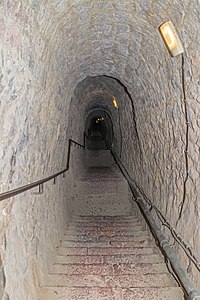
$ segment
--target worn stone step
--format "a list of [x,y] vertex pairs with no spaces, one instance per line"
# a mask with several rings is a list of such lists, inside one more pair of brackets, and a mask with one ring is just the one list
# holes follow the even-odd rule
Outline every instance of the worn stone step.
[[156,247],[140,247],[136,248],[130,247],[125,248],[105,247],[83,248],[85,247],[80,248],[72,247],[64,248],[66,247],[58,247],[57,250],[57,254],[60,255],[104,255],[102,256],[109,255],[126,255],[131,254],[129,255],[135,254],[133,255],[146,254],[150,254],[159,253]]
[[49,286],[82,287],[86,286],[91,287],[115,287],[117,286],[122,288],[141,287],[141,288],[146,287],[169,287],[177,285],[172,275],[170,274],[162,273],[160,274],[147,274],[127,275],[114,275],[112,276],[108,275],[102,276],[104,275],[65,275],[51,274],[47,275],[46,280],[45,286]]
[[[73,200],[78,200],[78,202],[85,201],[87,202],[92,201],[98,201],[98,202],[102,200],[105,202],[111,200],[116,199],[116,201],[121,201],[126,203],[130,201],[131,199],[129,198],[128,200],[127,192],[122,192],[120,193],[116,191],[112,192],[106,192],[105,189],[103,194],[102,191],[98,191],[93,189],[91,193],[89,194],[88,194],[86,189],[86,195],[76,195],[76,198]],[[125,215],[123,216],[129,215],[130,211]],[[80,213],[84,216],[85,216],[85,214]],[[117,214],[120,215],[120,214],[121,213]],[[87,217],[88,215],[88,214],[86,215]],[[109,215],[112,216],[112,215],[113,214]],[[77,214],[76,211],[75,213]],[[92,216],[91,214],[90,216]],[[100,214],[99,216],[101,216]],[[103,214],[102,216],[104,216]]]
[[128,242],[126,241],[132,242],[137,241],[141,241],[149,239],[149,240],[153,241],[152,237],[150,237],[149,233],[146,231],[136,231],[138,232],[134,232],[134,234],[122,235],[109,236],[105,236],[103,235],[99,236],[99,240],[101,241],[102,240],[106,241],[106,240],[122,242]]
[[[105,170],[103,170],[104,167],[101,167],[101,171],[99,167],[98,168],[97,166],[95,171],[93,166],[92,168],[85,172],[81,173],[79,178],[78,178],[80,181],[80,178],[88,179],[89,178],[90,180],[94,178],[99,178],[114,179],[116,178],[124,181],[125,180],[122,174],[115,169],[108,168],[105,167]],[[94,158],[95,157],[98,157],[93,150],[91,153],[93,155],[95,154]]]
[[91,179],[91,177],[94,178],[104,178],[109,179],[107,178],[115,179],[115,178],[120,180],[124,180],[124,178],[122,174],[115,169],[109,168],[105,168],[101,167],[101,171],[99,173],[99,167],[93,167],[89,169],[81,174],[80,173],[79,181],[80,179],[80,178],[89,179],[87,178]]
[[82,287],[78,288],[66,287],[49,287],[47,288],[42,288],[40,294],[40,299],[43,300],[103,300],[114,300],[118,299],[123,300],[167,300],[171,299],[174,300],[184,300],[184,295],[180,288],[176,287],[165,287],[159,288],[161,287],[151,288],[118,288],[120,287],[112,288],[94,288]]
[[[97,172],[92,171],[90,172],[80,174],[80,178],[79,176],[77,180],[76,178],[76,182],[78,182],[82,180],[86,180],[90,181],[95,180],[110,180],[108,181],[119,180],[125,182],[125,179],[121,173],[112,172],[108,173],[102,173],[97,170]],[[97,157],[96,154],[95,157]]]
[[102,234],[105,235],[119,235],[125,234],[129,235],[134,233],[136,231],[145,231],[144,227],[142,226],[133,226],[132,228],[120,227],[122,228],[117,227],[113,228],[107,228],[101,227],[103,228],[93,227],[86,227],[82,228],[78,227],[69,226],[65,233],[65,235],[69,235],[76,234],[82,235],[88,234],[93,235],[97,234],[98,235]]
[[111,193],[116,195],[117,196],[120,194],[128,194],[128,186],[127,181],[123,180],[121,180],[117,178],[113,180],[108,178],[82,178],[82,180],[76,181],[76,193],[82,197],[85,195],[95,194],[97,193],[102,195],[111,194]]
[[73,209],[75,213],[76,214],[80,214],[88,216],[88,214],[92,216],[98,216],[100,215],[104,216],[109,215],[107,216],[112,216],[121,214],[122,215],[126,215],[130,213],[132,207],[131,203],[126,196],[121,197],[117,194],[111,194],[102,196],[102,192],[101,194],[90,195],[90,197],[86,195],[85,197],[76,197],[73,202]]
[[137,215],[133,215],[119,216],[115,215],[117,216],[72,216],[74,217],[70,220],[73,222],[79,222],[83,223],[92,222],[98,223],[100,222],[104,223],[110,222],[108,223],[123,222],[134,222],[137,220],[139,220]]
[[135,234],[133,235],[118,235],[110,236],[98,234],[94,235],[75,235],[77,234],[71,235],[65,235],[63,241],[80,242],[89,242],[104,241],[115,242],[113,241],[120,242],[128,242],[126,241],[133,242],[141,242],[145,240],[154,241],[152,237],[150,237],[149,233],[146,231],[138,231],[133,233]]
[[117,264],[122,263],[120,264],[125,264],[152,263],[163,263],[164,259],[162,255],[160,254],[152,254],[144,255],[138,254],[140,255],[103,255],[56,255],[55,259],[55,263],[72,264],[104,264],[102,263],[111,264]]
[[130,247],[134,248],[134,247],[138,248],[136,247],[152,247],[154,246],[155,248],[155,242],[154,244],[153,240],[149,239],[136,239],[136,237],[134,241],[110,241],[110,246],[113,247],[117,247],[115,248],[119,247],[123,249],[123,248]]
[[122,216],[124,215],[106,216],[89,216],[87,215],[83,216],[79,215],[81,216],[74,216],[72,220],[81,220],[81,222],[87,222],[106,221],[106,222],[109,221],[131,221],[135,219],[135,216],[130,215]]
[[73,275],[77,274],[82,275],[121,275],[136,274],[134,275],[141,274],[147,274],[168,273],[168,269],[166,265],[167,264],[161,263],[159,264],[113,264],[115,265],[107,264],[93,264],[89,265],[79,264],[54,264],[52,268],[52,272],[50,273],[58,274]]
[[88,255],[119,255],[136,254],[134,255],[141,254],[149,254],[158,253],[158,252],[157,248],[153,247],[144,247],[132,248],[134,247],[120,248],[110,247],[104,248],[98,247],[100,248],[95,247],[97,248],[88,248]]
[[[88,189],[86,184],[83,185],[84,193],[82,189],[79,194],[78,192],[76,195],[75,201],[77,198],[78,202],[87,200],[87,201],[91,200],[95,200],[95,199],[99,201],[101,200],[108,201],[111,199],[116,199],[116,201],[122,199],[122,201],[125,201],[125,203],[132,200],[127,196],[128,193],[126,189],[118,187],[114,188],[114,185],[112,189],[113,190],[108,190],[102,185],[98,187],[97,188],[98,182],[93,182],[90,188],[89,187],[89,192],[88,194]],[[82,212],[75,211],[75,214],[78,215],[86,215],[81,213]],[[119,186],[119,182],[115,182],[117,186]],[[130,212],[131,211],[127,212],[125,216],[129,214]],[[120,215],[120,212],[117,214]]]
[[130,247],[134,248],[141,247],[148,247],[153,245],[153,241],[152,241],[149,239],[136,239],[136,237],[134,241],[122,241],[124,242],[116,241],[109,241],[111,240],[105,241],[71,241],[63,240],[60,245],[62,247],[79,247],[81,248],[85,247],[89,248],[100,247],[110,247],[121,248]]
[[55,258],[55,263],[70,264],[76,264],[74,263],[81,264],[103,264],[104,262],[104,258],[103,256],[99,256],[83,255],[77,256],[79,255],[59,255],[57,254]]
[[128,254],[130,255],[105,255],[104,258],[104,263],[112,263],[110,264],[117,263],[137,263],[135,262],[142,263],[157,263],[165,261],[161,254],[157,254],[152,253],[154,254],[148,254],[144,255],[140,254],[136,255],[132,254],[133,255]]
[[121,241],[121,242],[125,241],[129,241],[142,240],[146,238],[148,238],[152,239],[149,234],[148,231],[144,230],[142,231],[127,232],[121,235],[119,234],[113,235],[107,236],[109,235],[101,235],[99,236],[99,240],[105,240],[110,239],[110,241]]
[[107,177],[103,175],[101,176],[97,174],[97,176],[93,176],[92,178],[87,176],[84,176],[80,177],[77,181],[76,179],[76,183],[84,182],[86,181],[90,183],[91,182],[102,182],[107,181],[109,180],[110,182],[117,181],[125,183],[124,179],[118,176]]
[[111,231],[112,230],[129,230],[127,231],[134,229],[132,230],[136,231],[144,229],[144,228],[143,224],[139,223],[135,224],[130,223],[132,224],[123,225],[117,224],[119,225],[109,225],[109,224],[105,226],[104,224],[94,225],[79,226],[75,224],[69,224],[68,229],[67,227],[66,231],[70,230],[74,230],[72,229],[79,231],[85,230],[89,230],[93,229],[107,231],[107,230]]
[[137,226],[141,226],[141,222],[140,221],[135,219],[136,220],[128,221],[112,221],[114,222],[108,221],[101,221],[91,222],[71,221],[69,225],[71,226],[78,227],[111,227],[128,227]]
[[67,255],[65,256],[70,255],[88,255],[88,248],[79,248],[73,247],[69,248],[71,247],[66,248],[62,247],[57,247],[57,249],[56,253],[59,255]]
[[60,245],[60,246],[64,248],[73,247],[85,248],[86,246],[86,248],[97,247],[110,247],[110,242],[108,241],[100,241],[90,242],[86,241],[82,242],[78,242],[74,241],[75,242],[71,242],[64,240],[63,240]]

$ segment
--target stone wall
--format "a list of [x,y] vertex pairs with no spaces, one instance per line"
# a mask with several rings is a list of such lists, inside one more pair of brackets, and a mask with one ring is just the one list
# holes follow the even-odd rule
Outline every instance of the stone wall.
[[[198,0],[191,1],[153,0],[118,1],[62,0],[1,0],[0,5],[0,115],[1,140],[0,149],[0,178],[1,192],[47,176],[65,167],[67,156],[67,141],[70,136],[81,143],[85,118],[94,107],[102,107],[111,113],[115,132],[114,147],[122,157],[131,174],[149,198],[153,200],[175,227],[178,218],[184,192],[183,187],[186,176],[185,161],[186,129],[182,85],[182,65],[181,58],[170,58],[159,35],[158,27],[163,21],[171,19],[179,32],[185,48],[185,66],[184,71],[189,124],[189,145],[188,149],[189,175],[186,185],[183,213],[176,228],[198,252],[200,248],[199,183],[199,150],[200,146],[199,133],[199,113],[200,109],[199,94],[199,14]],[[36,237],[41,239],[38,255],[33,253],[33,261],[38,260],[44,270],[46,261],[45,248],[52,250],[53,244],[62,233],[64,226],[64,215],[61,211],[64,204],[64,214],[70,217],[70,200],[73,196],[72,182],[74,177],[67,176],[66,181],[61,181],[51,193],[40,196],[25,194],[1,203],[2,232],[1,239],[2,265],[5,270],[6,290],[10,295],[10,299],[29,299],[23,285],[27,278],[32,292],[34,288],[34,273],[28,251],[36,251]],[[73,161],[71,173],[77,174],[82,167],[80,161],[81,157],[78,152]],[[181,253],[183,261],[197,283],[198,276],[194,267],[190,266]],[[115,96],[119,101],[119,109],[113,111],[111,96]],[[20,269],[22,279],[9,277]],[[30,218],[30,230],[24,234],[23,229]],[[8,261],[9,256],[18,263],[11,268]],[[18,292],[14,297],[11,286],[11,279]],[[50,223],[52,227],[51,233],[47,232]],[[69,193],[69,203],[64,201]],[[19,239],[21,249],[16,245]],[[55,210],[61,217],[55,216]],[[38,224],[34,230],[34,221]],[[66,182],[71,192],[66,189]],[[13,245],[17,249],[13,253]],[[97,77],[104,75],[109,77]],[[37,200],[42,197],[42,201]]]
[[[40,8],[35,1],[14,1],[7,0],[0,3],[0,118],[1,137],[0,152],[0,191],[3,192],[48,176],[65,168],[67,161],[67,143],[68,139],[67,122],[69,99],[65,92],[62,59],[59,54],[63,46],[57,43],[55,39],[51,39],[54,34],[54,21],[49,18],[49,4],[41,3]],[[52,259],[53,252],[63,234],[67,222],[73,213],[70,204],[73,199],[73,178],[81,167],[79,159],[82,150],[73,149],[72,162],[70,170],[65,179],[59,178],[56,185],[52,185],[52,182],[45,184],[43,195],[32,195],[32,191],[2,202],[0,216],[0,244],[2,276],[5,275],[0,290],[4,295],[4,299],[37,300],[37,287],[47,272],[47,268]],[[79,167],[75,169],[75,159]],[[39,191],[35,188],[34,193]]]
[[56,185],[46,184],[44,188],[44,194],[40,195],[32,195],[32,192],[28,192],[12,200],[1,203],[1,250],[2,260],[6,283],[5,286],[5,293],[9,294],[9,299],[37,299],[37,293],[38,285],[42,283],[43,278],[47,273],[48,267],[53,258],[53,251],[61,238],[65,228],[65,223],[70,217],[71,212],[66,202],[67,195],[66,180],[60,179]]

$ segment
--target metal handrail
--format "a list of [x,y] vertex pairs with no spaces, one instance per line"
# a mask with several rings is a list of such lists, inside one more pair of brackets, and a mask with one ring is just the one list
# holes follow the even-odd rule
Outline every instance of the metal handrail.
[[43,184],[53,179],[55,180],[58,176],[64,174],[69,170],[70,162],[71,151],[72,143],[80,148],[86,149],[85,148],[85,140],[87,137],[87,136],[84,132],[84,143],[83,145],[71,139],[68,140],[68,146],[67,163],[66,168],[54,174],[42,179],[20,187],[15,189],[10,190],[6,192],[0,194],[0,202],[6,199],[13,197],[17,195],[25,192],[34,188],[38,186],[40,191],[44,189],[42,188]]
[[[181,234],[176,232],[176,230],[170,223],[156,205],[154,205],[150,199],[146,196],[144,192],[138,185],[136,181],[131,178],[126,169],[126,168],[122,162],[121,163],[121,164],[130,182],[132,182],[132,186],[133,184],[135,189],[140,194],[145,201],[146,204],[152,209],[154,209],[163,226],[167,227],[170,231],[172,235],[175,240],[181,247],[185,253],[200,273],[200,258],[196,252],[195,254],[195,251],[184,239],[181,235]],[[114,150],[113,151],[115,155],[119,160],[120,158],[119,157]]]
[[153,218],[152,215],[143,198],[137,191],[133,181],[130,176],[128,172],[123,164],[120,159],[109,145],[106,143],[107,147],[110,151],[114,159],[120,170],[126,179],[130,187],[136,202],[140,209],[155,238],[159,242],[159,246],[162,250],[163,254],[167,257],[171,265],[173,270],[177,277],[179,282],[183,288],[187,296],[188,300],[200,300],[200,293],[195,286],[193,282],[188,275],[186,271],[182,266],[174,250],[163,234]]

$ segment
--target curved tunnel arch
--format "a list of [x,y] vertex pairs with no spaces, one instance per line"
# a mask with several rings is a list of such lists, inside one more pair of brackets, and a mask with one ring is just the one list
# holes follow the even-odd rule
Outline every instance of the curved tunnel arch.
[[[79,139],[82,139],[83,133],[83,125],[91,111],[98,110],[106,111],[108,114],[112,122],[113,134],[112,143],[117,153],[121,155],[123,148],[122,142],[128,134],[132,135],[136,151],[134,151],[139,153],[139,158],[140,160],[141,153],[136,119],[133,101],[127,89],[118,79],[103,75],[99,76],[88,77],[82,81],[77,85],[72,98],[70,108],[70,122],[69,128],[74,128],[77,134]],[[125,122],[129,128],[128,132],[123,132],[122,125]],[[114,98],[117,103],[117,107],[114,106]],[[76,115],[76,118],[72,117]]]

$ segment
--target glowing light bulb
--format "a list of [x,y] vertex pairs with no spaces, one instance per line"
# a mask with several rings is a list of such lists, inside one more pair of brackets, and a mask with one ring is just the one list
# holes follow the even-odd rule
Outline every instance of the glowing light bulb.
[[113,96],[113,99],[112,97],[114,107],[117,109],[118,107],[117,99]]
[[173,49],[176,45],[176,43],[177,45],[176,40],[171,28],[167,26],[164,26],[163,31],[164,37],[165,35],[166,42],[170,49]]

